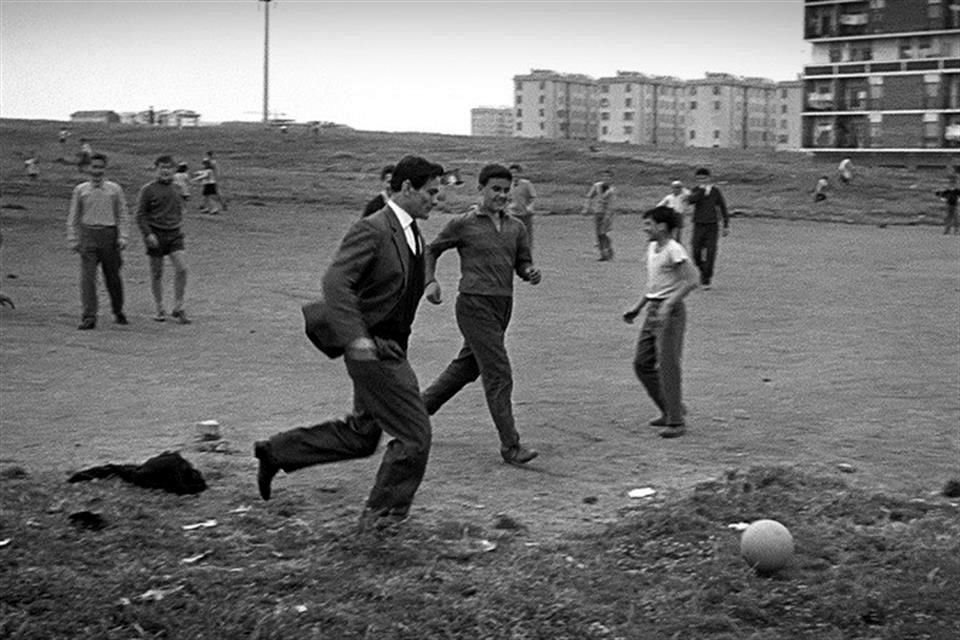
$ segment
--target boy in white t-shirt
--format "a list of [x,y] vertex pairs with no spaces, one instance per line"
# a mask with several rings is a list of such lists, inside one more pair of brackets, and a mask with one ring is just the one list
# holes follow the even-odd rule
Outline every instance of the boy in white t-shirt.
[[679,217],[670,207],[659,206],[644,213],[644,230],[650,239],[646,254],[647,284],[645,293],[636,304],[623,313],[624,322],[632,324],[644,307],[648,309],[637,344],[634,365],[635,373],[651,398],[661,411],[661,416],[649,422],[653,426],[663,427],[658,435],[667,438],[679,437],[685,433],[684,410],[682,400],[681,373],[681,358],[686,319],[684,297],[699,285],[699,273],[682,245],[673,238]]

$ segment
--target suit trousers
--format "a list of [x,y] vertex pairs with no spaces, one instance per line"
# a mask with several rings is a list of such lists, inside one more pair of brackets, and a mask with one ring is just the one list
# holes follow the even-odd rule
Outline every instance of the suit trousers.
[[714,271],[714,266],[718,250],[719,224],[694,224],[691,240],[691,251],[694,262],[700,272],[701,284],[707,285],[711,283]]
[[82,319],[96,319],[98,311],[97,276],[97,266],[101,267],[105,283],[111,302],[112,311],[115,315],[123,312],[124,300],[123,286],[120,274],[122,263],[122,254],[117,245],[118,231],[116,227],[81,226],[79,251],[81,259],[81,273],[80,280],[82,311]]
[[664,323],[659,311],[662,301],[651,300],[647,304],[647,313],[639,337],[633,364],[636,375],[651,398],[664,415],[668,424],[678,424],[683,422],[681,363],[686,314],[684,303],[680,301],[675,304],[668,322]]
[[489,411],[497,429],[503,451],[512,448],[520,444],[512,410],[512,395],[513,383],[511,366],[505,345],[505,336],[512,312],[513,299],[509,296],[489,296],[460,293],[456,302],[456,319],[465,341],[458,355],[426,390],[423,397],[427,412],[432,415],[467,384],[481,378]]
[[406,516],[425,473],[431,444],[431,429],[428,415],[423,405],[416,376],[408,361],[404,358],[372,361],[344,360],[354,386],[354,413],[342,419],[334,419],[312,426],[292,429],[272,436],[269,441],[272,456],[277,465],[286,472],[315,465],[371,456],[376,450],[383,431],[391,436],[366,505],[367,510],[378,516]]

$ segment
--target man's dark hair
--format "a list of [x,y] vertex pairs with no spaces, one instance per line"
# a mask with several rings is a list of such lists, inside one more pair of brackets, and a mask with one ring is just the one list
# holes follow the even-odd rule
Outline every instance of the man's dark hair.
[[522,168],[520,164],[516,163],[514,163],[509,165],[509,169],[512,171],[518,172],[522,172]]
[[171,155],[162,155],[157,157],[154,164],[155,167],[159,167],[162,163],[163,164],[175,165],[175,161]]
[[391,191],[400,192],[405,181],[409,181],[414,189],[420,189],[432,179],[441,177],[445,171],[442,166],[418,156],[405,156],[395,165],[390,184]]
[[498,164],[490,164],[483,167],[479,175],[478,181],[480,186],[485,186],[490,179],[501,178],[512,182],[513,176],[510,170],[505,166]]
[[101,160],[105,166],[108,164],[108,160],[107,155],[101,152],[95,152],[90,156],[90,160],[91,164],[94,160]]
[[663,223],[667,225],[667,229],[671,231],[677,228],[679,222],[677,213],[672,208],[665,206],[659,206],[644,212],[643,218],[649,218],[655,223]]
[[391,164],[392,165],[387,165],[382,168],[380,172],[380,180],[382,181],[389,175],[393,174],[395,166]]
[[711,175],[709,169],[703,167],[696,169],[695,174],[697,176],[709,176]]

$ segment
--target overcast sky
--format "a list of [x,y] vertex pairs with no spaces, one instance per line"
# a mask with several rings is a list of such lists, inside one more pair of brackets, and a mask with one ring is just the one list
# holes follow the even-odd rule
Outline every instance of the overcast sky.
[[[366,130],[470,133],[470,107],[511,105],[514,77],[536,67],[600,77],[627,70],[693,79],[708,71],[793,80],[808,60],[809,47],[802,39],[803,0],[638,0],[604,1],[383,0],[375,1],[273,0],[270,5],[270,109],[298,121],[327,120]],[[67,120],[72,111],[95,109],[130,111],[185,108],[200,112],[203,121],[258,120],[262,113],[265,4],[257,0],[0,0],[0,117]]]

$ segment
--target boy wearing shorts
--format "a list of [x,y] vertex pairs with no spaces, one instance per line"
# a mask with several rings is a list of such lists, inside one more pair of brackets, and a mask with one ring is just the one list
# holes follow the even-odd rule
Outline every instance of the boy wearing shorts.
[[164,257],[169,256],[175,270],[174,283],[174,304],[171,315],[181,324],[191,323],[183,309],[183,305],[187,276],[187,269],[184,256],[184,235],[181,228],[182,220],[182,194],[173,181],[176,164],[170,155],[162,155],[155,162],[158,179],[143,186],[138,197],[137,219],[150,261],[151,279],[151,288],[156,307],[155,321],[162,322],[167,319],[163,304],[163,289],[162,282]]

